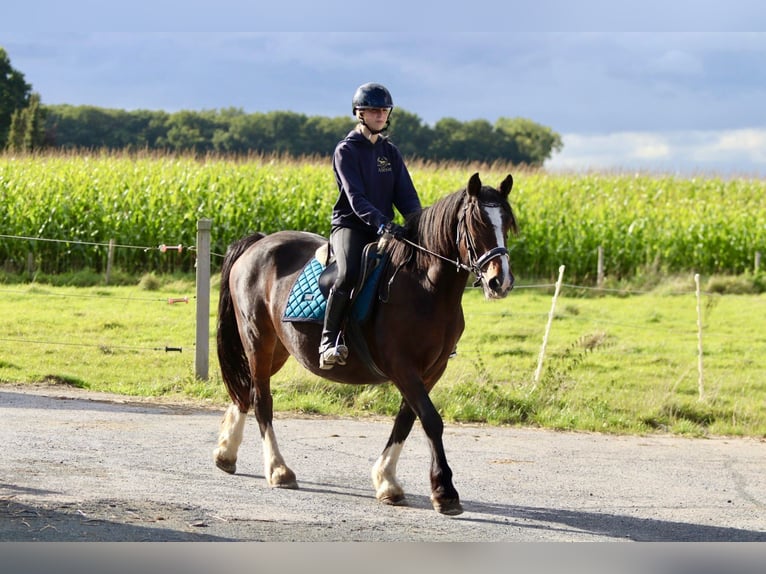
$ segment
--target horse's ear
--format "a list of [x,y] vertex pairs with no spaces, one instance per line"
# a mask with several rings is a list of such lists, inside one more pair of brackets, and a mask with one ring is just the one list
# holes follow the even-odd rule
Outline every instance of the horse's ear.
[[500,185],[500,192],[504,197],[508,197],[509,194],[513,186],[513,178],[511,174],[508,175],[503,181]]
[[466,190],[469,195],[472,196],[477,197],[482,187],[482,184],[478,172],[473,174],[469,180]]

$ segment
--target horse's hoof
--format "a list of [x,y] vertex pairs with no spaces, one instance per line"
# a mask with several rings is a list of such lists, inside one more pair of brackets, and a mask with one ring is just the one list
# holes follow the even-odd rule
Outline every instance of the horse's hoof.
[[235,474],[236,470],[236,461],[227,461],[222,459],[216,458],[215,461],[216,466],[221,470],[229,474]]
[[433,508],[440,513],[449,516],[455,516],[463,513],[463,509],[459,499],[452,499],[439,501],[432,499]]
[[273,470],[271,474],[271,478],[268,482],[272,488],[289,489],[298,489],[298,484],[294,472],[288,468],[283,467],[278,469]]
[[392,495],[387,495],[382,497],[378,499],[381,503],[388,505],[395,506],[403,506],[407,504],[404,494],[396,494]]

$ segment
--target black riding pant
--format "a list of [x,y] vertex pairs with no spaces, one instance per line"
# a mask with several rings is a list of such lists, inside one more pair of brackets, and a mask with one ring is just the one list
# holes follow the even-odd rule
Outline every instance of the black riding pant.
[[338,273],[334,286],[335,290],[350,294],[360,276],[361,270],[361,259],[364,248],[368,243],[376,241],[378,236],[374,233],[343,227],[337,227],[331,232],[330,242],[337,261]]

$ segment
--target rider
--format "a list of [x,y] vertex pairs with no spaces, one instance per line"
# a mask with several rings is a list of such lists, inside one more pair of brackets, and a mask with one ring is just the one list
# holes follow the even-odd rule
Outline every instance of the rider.
[[403,236],[404,228],[394,222],[394,207],[406,218],[422,209],[421,203],[401,154],[397,147],[382,133],[389,127],[390,114],[394,106],[390,92],[380,83],[367,83],[358,87],[352,98],[352,113],[358,120],[358,124],[334,149],[333,166],[339,194],[332,211],[330,244],[337,260],[338,275],[329,293],[319,354],[320,369],[331,369],[335,364],[345,365],[349,350],[340,339],[340,327],[345,314],[353,287],[360,274],[361,258],[364,246],[386,233],[398,238]]

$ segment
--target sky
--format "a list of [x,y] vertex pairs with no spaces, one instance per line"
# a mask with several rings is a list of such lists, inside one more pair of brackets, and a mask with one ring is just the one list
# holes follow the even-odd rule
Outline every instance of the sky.
[[[189,0],[184,4],[137,0],[130,4],[75,0],[65,3],[41,0],[32,5],[18,2],[3,8],[0,24],[0,45],[46,104],[90,105],[107,108],[175,111],[238,108],[250,113],[284,110],[330,117],[349,115],[354,88],[367,81],[381,82],[391,90],[396,106],[414,114],[430,125],[443,118],[496,121],[499,117],[525,117],[562,135],[564,147],[544,165],[550,171],[614,170],[766,177],[766,31],[766,2],[693,0],[618,2],[540,0],[525,4],[508,0],[500,6],[475,0],[461,12],[423,8],[416,0],[373,5],[360,11],[336,0],[268,3],[258,0],[220,0],[216,3]],[[33,9],[36,19],[33,31],[14,24],[26,22]],[[233,26],[261,30],[254,32],[226,31]]]

